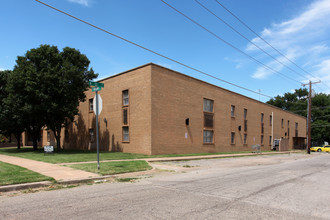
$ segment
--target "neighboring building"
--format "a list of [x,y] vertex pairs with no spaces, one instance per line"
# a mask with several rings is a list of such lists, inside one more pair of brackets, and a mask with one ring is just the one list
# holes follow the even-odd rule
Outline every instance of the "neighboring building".
[[[274,139],[282,139],[288,149],[305,145],[306,129],[306,118],[300,116],[219,87],[163,67],[155,64],[150,63],[99,81],[104,83],[104,87],[99,93],[103,101],[103,109],[99,117],[100,150],[148,154],[164,154],[187,153],[249,151],[252,145],[260,144],[262,150],[270,150]],[[77,149],[92,150],[96,149],[95,115],[93,111],[93,99],[95,93],[90,90],[86,92],[87,100],[79,105],[79,115],[75,117],[75,121],[64,131],[62,137],[63,141],[62,146],[66,149]]]
[[[55,138],[53,132],[50,130],[46,129],[46,127],[43,127],[40,132],[40,139],[38,142],[38,147],[41,147],[47,145],[51,145],[56,146]],[[22,145],[25,146],[31,146],[33,145],[33,141],[31,135],[27,132],[23,132],[22,135]]]

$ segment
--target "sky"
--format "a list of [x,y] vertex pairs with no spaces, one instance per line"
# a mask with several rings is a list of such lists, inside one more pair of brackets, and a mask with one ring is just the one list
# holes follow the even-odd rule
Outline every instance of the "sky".
[[[152,62],[204,81],[264,102],[275,96],[303,88],[301,84],[311,80],[315,82],[321,79],[321,83],[312,86],[316,92],[330,93],[330,12],[330,0],[195,0],[119,0],[41,0],[45,3],[64,11],[112,33],[200,71],[218,78],[213,78],[142,49],[113,36],[91,27],[45,6],[34,0],[0,0],[0,21],[2,33],[0,37],[0,70],[13,69],[18,55],[22,56],[29,50],[44,44],[55,45],[61,50],[66,46],[75,48],[88,57],[95,72],[99,74],[100,79]],[[247,90],[225,83],[221,80],[246,88]],[[237,20],[234,15],[245,23],[253,32]],[[169,4],[185,15],[184,16],[166,4]]]

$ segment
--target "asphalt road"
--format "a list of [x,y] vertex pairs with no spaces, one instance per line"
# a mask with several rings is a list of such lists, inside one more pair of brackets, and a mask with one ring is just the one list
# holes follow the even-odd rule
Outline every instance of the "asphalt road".
[[46,191],[10,197],[6,196],[0,196],[0,219],[139,219],[330,219],[330,154],[323,154],[315,153],[311,155],[299,154],[216,159],[180,162],[156,163],[157,166],[167,169],[173,168],[177,172],[162,172],[151,178],[142,179],[135,183],[106,183],[54,191]]

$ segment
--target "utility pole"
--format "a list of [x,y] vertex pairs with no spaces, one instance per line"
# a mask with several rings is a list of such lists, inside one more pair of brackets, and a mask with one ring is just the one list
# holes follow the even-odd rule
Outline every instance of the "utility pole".
[[308,84],[301,84],[304,86],[309,85],[308,105],[308,109],[307,126],[307,153],[310,154],[311,142],[311,116],[312,110],[311,112],[312,106],[312,84],[316,84],[321,82],[320,80],[316,82],[311,82],[310,79]]

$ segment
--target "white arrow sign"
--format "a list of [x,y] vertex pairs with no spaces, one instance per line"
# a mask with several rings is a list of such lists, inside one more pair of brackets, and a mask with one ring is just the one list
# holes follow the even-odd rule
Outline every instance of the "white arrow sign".
[[[102,110],[102,100],[100,95],[98,94],[97,93],[98,97],[98,105],[99,103],[98,110],[98,114],[99,116]],[[96,115],[96,94],[93,99],[93,110]]]

